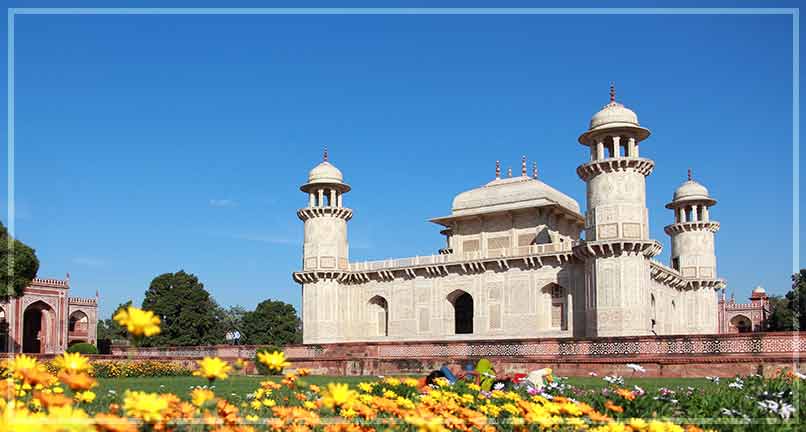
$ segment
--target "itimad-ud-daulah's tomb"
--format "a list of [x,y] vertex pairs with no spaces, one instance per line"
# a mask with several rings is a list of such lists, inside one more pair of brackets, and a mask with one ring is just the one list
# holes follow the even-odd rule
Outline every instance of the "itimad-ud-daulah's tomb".
[[[610,102],[592,117],[589,128],[577,139],[586,149],[577,173],[587,187],[586,211],[573,199],[543,182],[523,159],[519,176],[502,175],[497,166],[495,178],[482,186],[456,195],[449,215],[430,220],[441,226],[447,244],[438,254],[368,262],[350,262],[347,226],[353,215],[344,198],[351,188],[325,152],[324,161],[312,169],[301,189],[307,196],[307,205],[296,213],[304,223],[303,266],[292,278],[302,285],[303,344],[283,347],[287,357],[296,367],[310,368],[313,373],[330,375],[419,374],[447,365],[456,369],[485,357],[504,373],[550,367],[559,375],[624,374],[629,363],[641,363],[649,376],[729,376],[754,373],[773,374],[782,367],[791,367],[806,348],[806,333],[763,332],[769,306],[767,294],[760,287],[753,291],[750,303],[742,304],[717,293],[726,284],[718,275],[714,242],[719,223],[711,219],[710,209],[716,202],[705,187],[690,178],[677,188],[667,206],[665,231],[671,238],[671,262],[664,264],[655,260],[663,246],[650,236],[645,182],[655,163],[639,154],[651,131],[641,126],[635,113],[616,101],[612,87]],[[228,345],[211,347],[139,348],[139,356],[219,356],[230,359],[254,357],[257,347]]]
[[667,204],[669,224],[664,229],[671,239],[671,263],[664,264],[655,260],[663,246],[650,235],[645,183],[656,163],[639,154],[651,131],[640,125],[636,113],[616,101],[612,88],[610,102],[591,118],[589,128],[578,137],[587,158],[575,171],[587,187],[587,209],[583,212],[576,201],[537,178],[536,168],[529,176],[524,158],[519,176],[502,177],[498,166],[493,180],[480,187],[460,193],[454,198],[450,215],[430,219],[443,227],[447,246],[435,255],[366,262],[349,262],[347,225],[353,215],[342,197],[351,190],[338,169],[326,159],[313,169],[301,190],[308,194],[308,205],[297,212],[304,225],[303,269],[293,275],[302,286],[302,309],[304,344],[388,340],[451,340],[556,337],[589,337],[719,333],[717,290],[726,284],[717,274],[714,238],[721,225],[711,217],[710,209],[716,202],[705,187],[689,177],[673,194],[673,199]]

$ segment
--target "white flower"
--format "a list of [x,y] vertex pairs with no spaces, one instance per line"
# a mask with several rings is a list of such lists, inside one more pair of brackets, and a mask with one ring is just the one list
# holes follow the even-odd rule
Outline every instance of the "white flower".
[[778,412],[782,419],[789,419],[795,411],[794,405],[783,403],[780,408]]
[[716,376],[707,376],[706,379],[713,382],[713,383],[718,384],[720,380],[720,378]]
[[801,373],[797,371],[794,371],[794,375],[801,380],[806,379],[806,374]]
[[728,387],[732,388],[741,389],[743,388],[743,384],[741,382],[735,381],[728,385]]
[[633,370],[633,372],[637,372],[644,373],[646,372],[646,369],[639,365],[630,363],[631,364],[627,364],[626,367]]
[[592,371],[591,373],[590,371],[588,375],[593,377],[597,377],[598,375],[597,373]]
[[638,396],[641,396],[645,394],[645,390],[640,387],[636,385],[634,385],[634,393],[637,393]]

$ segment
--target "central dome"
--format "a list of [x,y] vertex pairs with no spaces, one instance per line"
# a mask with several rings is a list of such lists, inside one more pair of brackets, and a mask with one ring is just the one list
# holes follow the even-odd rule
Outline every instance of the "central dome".
[[514,178],[496,179],[481,187],[460,193],[454,199],[452,205],[452,215],[457,216],[487,212],[556,204],[575,214],[580,214],[579,205],[575,200],[537,179],[523,176]]

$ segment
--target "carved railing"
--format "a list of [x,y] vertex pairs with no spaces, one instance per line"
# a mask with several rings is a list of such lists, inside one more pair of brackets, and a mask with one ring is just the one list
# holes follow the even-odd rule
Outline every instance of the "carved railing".
[[572,248],[577,242],[560,242],[556,243],[539,244],[508,248],[494,249],[483,251],[420,256],[393,259],[357,262],[353,262],[349,264],[350,271],[371,271],[383,269],[400,268],[432,265],[449,264],[467,261],[516,257],[534,255],[541,255],[571,252]]

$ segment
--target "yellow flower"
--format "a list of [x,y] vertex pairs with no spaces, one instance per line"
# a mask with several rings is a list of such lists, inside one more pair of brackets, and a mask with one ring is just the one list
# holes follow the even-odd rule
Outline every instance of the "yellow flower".
[[390,390],[386,390],[382,393],[385,398],[392,399],[396,398],[398,396],[394,391]]
[[350,390],[348,385],[343,383],[328,383],[327,390],[323,402],[327,408],[340,407],[355,399],[356,391]]
[[272,407],[276,406],[276,401],[275,401],[272,399],[263,399],[262,404],[268,407]]
[[231,369],[230,365],[225,361],[217,357],[205,357],[201,360],[196,360],[200,368],[192,373],[195,376],[199,376],[204,377],[211,381],[218,379],[225,379],[228,377],[228,373]]
[[91,368],[88,358],[78,353],[70,353],[66,352],[56,357],[53,361],[53,366],[55,367],[60,371],[65,371],[73,373],[88,372]]
[[391,386],[396,386],[400,384],[400,380],[396,378],[390,377],[385,379],[385,383]]
[[75,393],[74,397],[76,401],[86,403],[91,403],[95,400],[96,396],[97,395],[93,392],[88,390],[87,391],[79,392]]
[[62,406],[54,406],[49,408],[49,412],[48,419],[41,423],[57,426],[50,430],[58,431],[81,432],[95,432],[94,422],[85,411],[68,405]]
[[340,416],[341,416],[346,419],[351,419],[357,415],[356,411],[355,411],[351,408],[344,408],[339,411]]
[[203,405],[208,401],[213,400],[215,397],[214,393],[210,390],[205,388],[197,387],[191,391],[191,400],[193,404],[199,407]]
[[303,405],[306,409],[313,410],[317,408],[316,403],[315,403],[311,401],[305,401],[303,404]]
[[146,311],[129,305],[126,309],[122,309],[112,318],[122,326],[126,327],[128,332],[135,336],[144,336],[149,337],[160,333],[160,319],[151,311]]
[[237,359],[236,359],[233,365],[236,370],[240,370],[244,368],[246,363],[245,362],[243,359],[239,358]]
[[374,383],[366,382],[362,382],[358,384],[358,388],[362,391],[366,393],[371,393],[374,387]]
[[162,420],[165,413],[169,406],[169,400],[158,394],[154,393],[147,393],[140,391],[126,391],[124,398],[124,407],[125,412],[128,416],[142,419],[145,423],[155,423]]
[[39,371],[43,369],[42,365],[39,364],[36,358],[22,354],[18,354],[8,363],[7,367],[13,378],[20,379],[24,379],[26,373]]
[[627,424],[634,430],[638,431],[643,430],[647,428],[648,424],[645,420],[638,418],[632,418],[627,421]]
[[403,380],[403,384],[410,387],[415,388],[417,388],[419,385],[419,381],[413,378],[407,378]]
[[269,353],[264,351],[262,352],[258,352],[257,356],[259,361],[265,365],[266,365],[269,370],[274,373],[280,373],[286,367],[290,364],[286,361],[284,352],[280,351],[276,351]]
[[262,404],[259,399],[255,399],[250,402],[250,406],[254,409],[256,410],[261,408],[262,406]]

